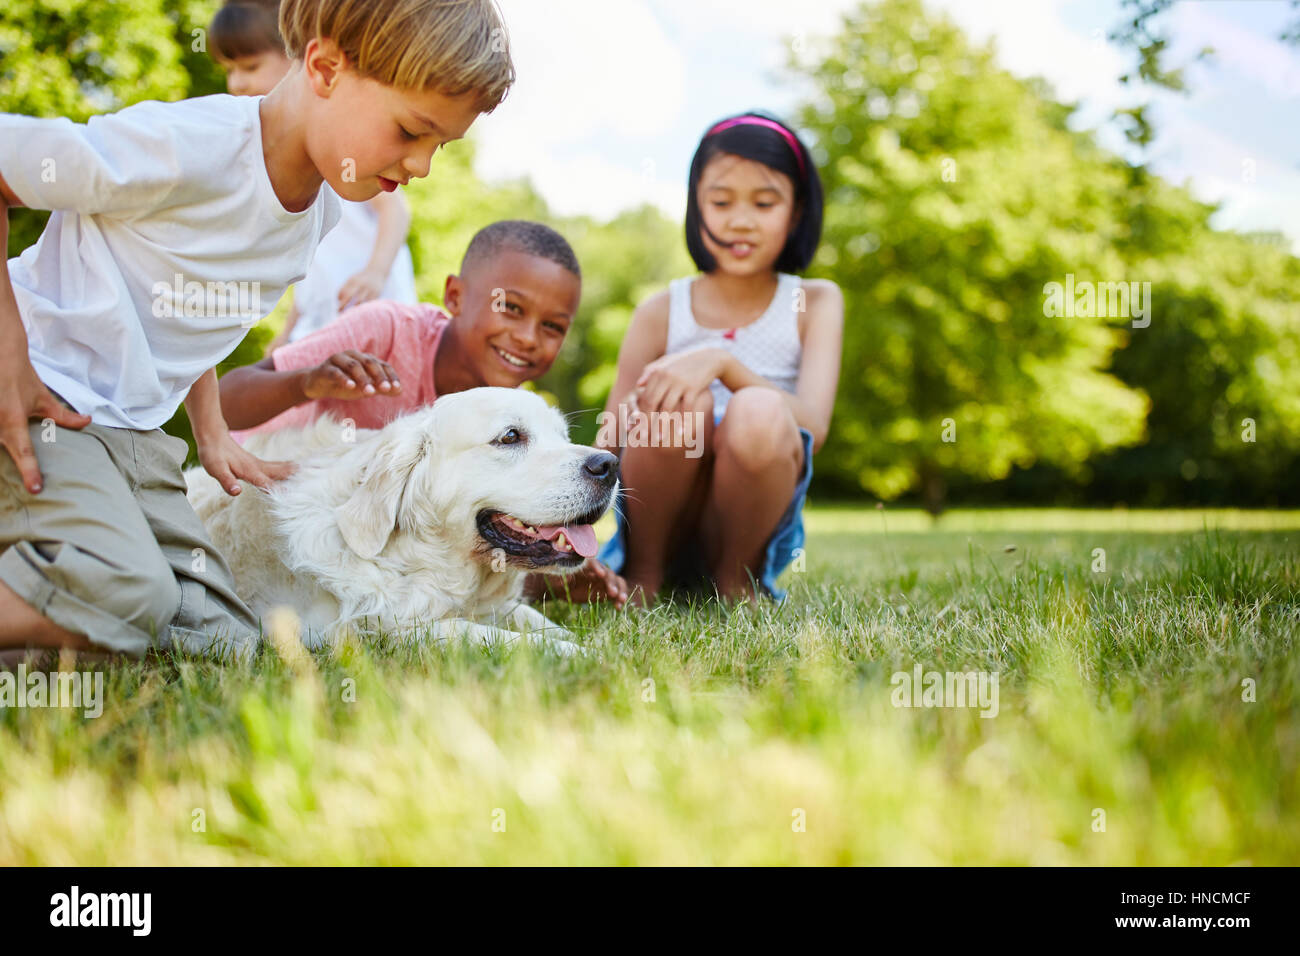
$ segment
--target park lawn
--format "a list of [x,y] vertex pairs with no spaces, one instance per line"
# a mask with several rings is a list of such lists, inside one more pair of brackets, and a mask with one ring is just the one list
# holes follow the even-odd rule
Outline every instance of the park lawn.
[[[1300,512],[953,511],[935,525],[918,512],[828,506],[808,510],[808,544],[782,607],[662,606],[641,617],[599,608],[551,608],[595,653],[569,661],[530,651],[406,648],[354,641],[335,654],[280,658],[271,649],[244,667],[176,660],[108,668],[104,714],[95,720],[67,710],[0,710],[0,864],[982,864],[1300,864],[1300,655]],[[972,708],[895,708],[891,675],[922,669],[998,673],[997,716]]]

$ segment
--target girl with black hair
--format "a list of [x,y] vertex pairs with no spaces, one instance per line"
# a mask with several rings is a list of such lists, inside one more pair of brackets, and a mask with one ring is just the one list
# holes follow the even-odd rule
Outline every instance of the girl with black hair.
[[715,123],[705,134],[691,163],[685,238],[700,274],[676,280],[637,308],[620,351],[617,377],[603,420],[628,424],[612,433],[604,429],[597,443],[620,452],[624,487],[617,534],[600,553],[600,560],[625,577],[634,600],[648,604],[665,584],[690,588],[703,584],[722,598],[756,597],[760,590],[778,599],[785,597],[775,581],[803,545],[802,503],[812,472],[812,456],[827,436],[838,381],[843,327],[843,297],[833,281],[800,279],[820,241],[823,208],[821,181],[803,142],[789,127],[767,114],[747,113]]

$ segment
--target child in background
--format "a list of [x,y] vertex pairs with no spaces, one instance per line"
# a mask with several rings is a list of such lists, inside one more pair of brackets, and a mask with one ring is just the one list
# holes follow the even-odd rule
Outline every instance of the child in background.
[[[603,430],[597,445],[621,449],[621,476],[628,493],[622,503],[618,531],[600,552],[600,559],[626,578],[634,602],[649,603],[665,583],[690,587],[706,581],[721,598],[755,597],[754,584],[780,600],[776,579],[803,543],[802,504],[811,475],[813,454],[826,438],[836,393],[841,355],[844,299],[835,283],[796,276],[810,263],[819,242],[823,213],[821,184],[810,155],[795,133],[771,117],[749,112],[710,127],[696,151],[689,174],[685,240],[701,274],[676,280],[637,308],[620,350],[617,377],[606,408],[606,422],[633,422],[623,437]],[[686,447],[704,449],[698,457],[685,454]]]
[[256,99],[218,95],[171,103],[143,102],[85,123],[0,114],[0,245],[7,241],[9,205],[54,210],[39,241],[0,271],[0,442],[8,454],[0,454],[0,649],[33,647],[98,648],[140,656],[151,647],[241,655],[256,646],[260,625],[234,592],[230,571],[186,500],[185,443],[159,430],[184,398],[203,466],[232,495],[240,492],[240,479],[262,485],[292,469],[255,459],[231,438],[221,411],[215,368],[309,265],[317,244],[338,218],[336,195],[359,202],[428,172],[433,153],[502,100],[515,74],[491,0],[284,0],[280,24],[294,65],[270,95]]
[[[305,278],[294,287],[292,304],[283,329],[268,347],[268,353],[283,343],[296,340],[330,323],[343,308],[379,298],[406,303],[416,302],[415,281],[410,252],[406,245],[410,221],[410,210],[400,193],[382,192],[366,202],[341,201],[341,219],[320,244]],[[286,75],[291,64],[278,29],[279,0],[238,0],[224,4],[215,14],[209,30],[210,49],[215,60],[226,70],[228,91],[233,95],[264,96]]]
[[[427,304],[408,305],[379,300],[348,310],[327,328],[280,348],[259,363],[230,371],[219,381],[223,411],[241,441],[246,434],[308,424],[323,414],[350,419],[360,428],[380,428],[397,417],[433,403],[438,396],[482,386],[516,387],[544,376],[553,363],[578,310],[581,292],[580,265],[569,243],[557,232],[541,223],[511,220],[493,223],[479,231],[469,243],[458,274],[446,277],[444,297],[446,311]],[[608,597],[620,607],[627,597],[623,580],[589,557],[583,570],[554,583],[555,590],[590,598]],[[539,596],[547,575],[529,581],[529,596]]]

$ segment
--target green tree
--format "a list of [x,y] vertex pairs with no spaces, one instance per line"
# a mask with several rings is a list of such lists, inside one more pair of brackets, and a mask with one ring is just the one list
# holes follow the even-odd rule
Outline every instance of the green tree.
[[[1150,174],[1145,164],[1158,133],[1148,102],[1117,113],[1140,160],[1127,168],[1129,188],[1115,200],[1115,213],[1128,227],[1117,243],[1118,251],[1155,281],[1160,320],[1115,357],[1114,371],[1124,382],[1145,389],[1152,399],[1147,443],[1100,456],[1094,464],[1095,492],[1153,506],[1183,500],[1207,503],[1278,502],[1287,485],[1284,475],[1298,465],[1294,409],[1296,324],[1292,290],[1299,264],[1274,237],[1260,242],[1213,231],[1209,221],[1215,210]],[[1134,65],[1119,80],[1130,87],[1156,87],[1189,96],[1186,67],[1204,61],[1213,66],[1213,49],[1208,46],[1175,68],[1167,64],[1172,41],[1163,20],[1172,0],[1124,0],[1125,19],[1110,33],[1111,40],[1134,55]]]
[[802,113],[803,125],[815,135],[827,193],[825,241],[816,268],[841,284],[847,303],[844,365],[834,427],[818,464],[822,476],[887,499],[918,489],[931,512],[941,510],[947,473],[983,480],[1002,478],[1014,467],[1045,460],[1077,475],[1097,451],[1141,440],[1147,399],[1106,372],[1111,354],[1126,341],[1128,320],[1048,315],[1043,287],[1053,280],[1122,278],[1122,263],[1112,247],[1118,230],[1109,199],[1124,186],[1119,171],[1088,138],[1065,127],[1070,109],[1051,100],[1041,83],[1017,79],[996,67],[990,49],[973,49],[949,21],[928,16],[916,0],[892,0],[855,10],[828,47],[797,65],[819,91]]
[[1134,331],[1130,345],[1114,357],[1113,372],[1122,380],[1150,395],[1149,440],[1140,447],[1121,449],[1099,457],[1089,470],[1096,495],[1151,506],[1188,502],[1211,504],[1280,504],[1296,502],[1295,474],[1300,474],[1300,318],[1295,291],[1300,280],[1300,263],[1288,250],[1208,229],[1209,209],[1182,249],[1130,268],[1153,281],[1153,317],[1149,328]]

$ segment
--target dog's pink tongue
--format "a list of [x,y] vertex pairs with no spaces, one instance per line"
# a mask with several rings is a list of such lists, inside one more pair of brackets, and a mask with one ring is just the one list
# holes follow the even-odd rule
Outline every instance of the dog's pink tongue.
[[547,540],[554,540],[562,531],[570,544],[577,553],[585,557],[592,557],[597,553],[598,547],[593,525],[583,524],[581,525],[549,526],[542,526],[537,529],[538,535]]

